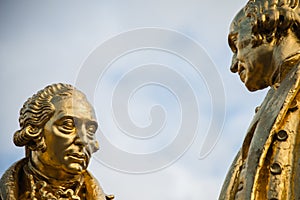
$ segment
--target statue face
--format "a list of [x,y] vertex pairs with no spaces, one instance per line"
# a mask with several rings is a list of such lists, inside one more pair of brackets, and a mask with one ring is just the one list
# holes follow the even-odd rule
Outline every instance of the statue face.
[[55,113],[45,125],[44,128],[44,137],[47,148],[45,152],[39,152],[38,158],[40,162],[53,168],[57,168],[59,170],[63,170],[70,174],[78,174],[87,168],[91,155],[95,149],[97,150],[97,143],[95,138],[95,134],[97,127],[96,119],[93,108],[91,106],[81,94],[74,92],[73,96],[58,100],[53,102],[55,109]]
[[236,58],[238,62],[237,69],[232,71],[238,73],[242,82],[244,82],[249,91],[253,91],[265,88],[272,84],[272,79],[274,71],[273,56],[274,45],[270,43],[262,44],[257,47],[253,47],[252,42],[253,41],[252,36],[252,27],[248,18],[240,22],[239,28],[238,32],[233,40],[236,52]]

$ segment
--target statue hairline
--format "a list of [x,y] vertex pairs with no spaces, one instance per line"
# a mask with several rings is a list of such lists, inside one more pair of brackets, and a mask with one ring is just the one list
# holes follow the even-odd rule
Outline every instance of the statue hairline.
[[[296,12],[298,5],[295,4],[293,8],[285,7],[281,6],[274,9],[269,9],[263,11],[257,7],[260,1],[249,0],[247,4],[236,14],[232,22],[232,26],[239,26],[240,22],[248,18],[252,22],[250,23],[251,27],[251,32],[253,39],[253,47],[260,46],[261,44],[270,43],[276,38],[283,36],[281,35],[277,35],[277,29],[283,22],[278,22],[276,27],[275,24],[271,29],[271,31],[266,29],[266,24],[269,24],[269,20],[264,21],[261,19],[263,15],[269,12],[273,14],[277,11],[281,11],[277,20],[283,20],[287,21],[288,25],[279,31],[286,31],[292,29],[293,31],[300,40],[300,34],[298,30],[300,29],[300,20],[299,13]],[[230,36],[239,33],[239,30],[235,30],[235,32],[230,32],[228,36],[229,43],[230,45]],[[293,16],[291,19],[287,19],[287,12]]]

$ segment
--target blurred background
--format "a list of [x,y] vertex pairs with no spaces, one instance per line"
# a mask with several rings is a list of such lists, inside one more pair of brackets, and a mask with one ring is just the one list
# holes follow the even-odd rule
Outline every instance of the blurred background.
[[[101,156],[97,154],[90,164],[89,169],[99,181],[106,192],[115,194],[117,200],[130,199],[136,200],[165,199],[179,200],[186,199],[196,200],[203,199],[217,199],[225,176],[234,157],[241,145],[247,129],[254,114],[255,107],[261,103],[267,91],[259,91],[251,93],[246,89],[236,74],[232,74],[229,70],[232,54],[227,44],[227,36],[231,19],[247,1],[229,0],[219,1],[187,0],[166,0],[140,1],[136,0],[110,1],[93,1],[85,2],[77,0],[57,1],[18,1],[0,0],[0,90],[1,94],[0,109],[0,125],[1,129],[0,140],[0,176],[13,163],[24,157],[24,148],[15,147],[12,141],[13,134],[19,127],[18,123],[19,111],[25,101],[37,91],[52,83],[59,82],[75,84],[80,73],[84,62],[97,47],[117,35],[137,28],[152,27],[162,29],[173,30],[190,38],[200,45],[214,64],[223,84],[225,96],[220,100],[225,106],[226,111],[222,130],[214,147],[207,156],[200,159],[199,155],[206,131],[211,119],[211,109],[215,106],[210,99],[209,85],[205,87],[205,80],[216,76],[204,77],[198,82],[194,80],[192,72],[186,75],[190,85],[194,89],[199,108],[199,118],[200,124],[194,138],[186,152],[177,160],[168,165],[154,171],[146,173],[132,173],[113,169],[101,161]],[[130,104],[136,123],[146,127],[148,123],[144,113],[140,111],[145,107],[144,103],[150,100],[150,104],[160,103],[171,102],[165,105],[165,111],[174,110],[172,96],[156,95],[164,92],[148,88],[144,97],[142,92],[135,98],[143,103],[137,104],[132,100]],[[107,135],[113,144],[116,139],[116,145],[130,152],[139,152],[139,144],[133,146],[122,138],[113,135],[114,130],[104,121],[109,111],[102,112],[98,110],[103,104],[102,100],[106,93],[96,86],[93,103],[100,123],[100,137]],[[130,65],[137,56],[140,60],[138,64],[143,64],[143,55],[137,55],[129,61],[123,60],[116,64],[114,74],[118,73],[118,65]],[[177,59],[162,55],[161,59],[169,65],[179,68]],[[147,148],[142,149],[144,153],[161,147],[154,143]],[[166,131],[169,135],[157,139],[165,140],[176,137],[171,131]],[[113,80],[119,80],[122,74],[116,76],[107,76]],[[168,121],[167,124],[177,126],[177,122]],[[150,52],[153,58],[158,57]],[[89,76],[85,79],[89,83]],[[104,147],[100,151],[106,152]]]

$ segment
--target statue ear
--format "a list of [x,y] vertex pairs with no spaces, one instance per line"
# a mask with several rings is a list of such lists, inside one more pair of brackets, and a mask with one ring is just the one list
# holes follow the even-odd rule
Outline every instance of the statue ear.
[[14,142],[16,146],[29,146],[33,143],[34,143],[37,138],[39,138],[42,133],[41,133],[43,129],[40,129],[31,125],[27,125],[27,126],[15,132],[14,137]]
[[33,139],[39,138],[38,137],[42,134],[40,133],[44,130],[41,128],[33,127],[30,125],[28,125],[25,129],[25,131],[26,135]]
[[28,137],[30,137],[32,142],[31,141],[28,145],[28,148],[33,151],[41,150],[43,153],[46,149],[46,146],[43,135],[42,134],[43,130],[42,128],[34,127],[30,125],[29,125],[25,128],[25,132]]

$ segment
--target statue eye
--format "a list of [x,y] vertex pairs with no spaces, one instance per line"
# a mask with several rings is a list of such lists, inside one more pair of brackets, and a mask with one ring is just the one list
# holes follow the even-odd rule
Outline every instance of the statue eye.
[[251,39],[247,39],[242,41],[241,41],[239,45],[239,48],[242,49],[246,47],[250,44],[251,44]]
[[228,38],[228,42],[231,49],[233,53],[237,53],[238,49],[237,51],[237,43],[236,45],[237,41],[237,33],[231,33]]
[[61,131],[65,133],[69,133],[75,130],[75,125],[74,120],[70,118],[65,118],[67,119],[63,119],[58,125],[58,129]]
[[91,124],[87,126],[87,130],[89,134],[94,135],[97,129],[96,125],[92,124]]

